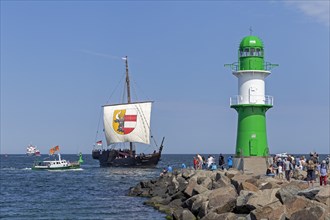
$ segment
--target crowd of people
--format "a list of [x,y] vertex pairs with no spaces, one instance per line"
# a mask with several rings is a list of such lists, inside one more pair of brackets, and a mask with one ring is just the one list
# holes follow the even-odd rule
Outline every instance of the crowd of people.
[[208,155],[208,157],[206,160],[205,157],[200,155],[201,154],[196,154],[195,158],[194,156],[193,159],[193,166],[195,170],[206,169],[212,170],[216,170],[219,166],[223,171],[225,167],[226,169],[232,168],[233,164],[233,161],[231,156],[230,155],[227,159],[227,164],[223,155],[221,153],[219,156],[219,162],[217,167],[216,158],[216,157],[212,155]]
[[273,176],[290,181],[293,174],[294,170],[303,170],[307,172],[307,178],[308,186],[314,186],[314,182],[316,182],[316,178],[319,177],[319,181],[321,186],[323,185],[327,185],[327,175],[329,171],[329,159],[330,161],[329,155],[325,160],[319,161],[319,155],[315,152],[311,152],[308,159],[303,156],[299,157],[295,157],[292,155],[273,156],[273,163],[267,168],[266,175]]
[[[275,155],[273,158],[273,163],[269,165],[266,171],[266,175],[274,177],[281,179],[285,179],[288,181],[290,181],[293,174],[294,170],[303,170],[307,172],[307,179],[308,185],[313,187],[317,177],[319,178],[320,185],[327,185],[327,176],[329,172],[330,168],[329,159],[330,161],[330,154],[325,160],[319,161],[319,155],[315,152],[311,152],[308,159],[304,157],[306,156],[295,157],[289,154],[281,155]],[[197,154],[193,158],[193,168],[196,170],[200,170],[204,169],[211,170],[215,170],[219,168],[223,170],[225,169],[229,169],[233,167],[233,160],[232,156],[228,156],[226,161],[222,154],[219,155],[218,166],[217,165],[215,156],[209,154],[207,160],[203,155]],[[169,164],[168,167],[163,169],[161,176],[169,172],[173,172],[173,169]],[[183,162],[181,165],[181,169],[186,169],[186,166]]]

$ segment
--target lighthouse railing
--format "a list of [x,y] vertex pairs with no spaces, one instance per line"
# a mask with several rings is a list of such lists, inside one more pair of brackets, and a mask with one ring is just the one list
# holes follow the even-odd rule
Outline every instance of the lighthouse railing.
[[[239,62],[235,62],[231,64],[224,64],[224,67],[227,67],[232,68],[230,69],[234,72],[236,72],[240,70],[240,64]],[[264,69],[262,70],[268,71],[272,70],[274,68],[280,66],[277,64],[273,64],[269,62],[264,62],[263,65]]]
[[249,104],[258,104],[269,105],[273,105],[273,97],[268,95],[264,96],[258,95],[245,96],[235,95],[237,96],[230,97],[230,106],[234,105]]

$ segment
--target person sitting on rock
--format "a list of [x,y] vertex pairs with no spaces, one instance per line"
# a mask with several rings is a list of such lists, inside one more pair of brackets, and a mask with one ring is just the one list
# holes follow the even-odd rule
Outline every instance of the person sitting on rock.
[[162,172],[161,174],[160,172],[160,175],[161,177],[165,175],[167,172],[167,168],[164,168]]
[[187,168],[186,167],[185,163],[183,163],[182,162],[181,167],[183,170]]
[[168,164],[167,171],[168,172],[173,172],[173,168],[169,165]]
[[266,175],[269,176],[274,177],[275,175],[273,172],[273,166],[271,165],[270,164],[266,171]]

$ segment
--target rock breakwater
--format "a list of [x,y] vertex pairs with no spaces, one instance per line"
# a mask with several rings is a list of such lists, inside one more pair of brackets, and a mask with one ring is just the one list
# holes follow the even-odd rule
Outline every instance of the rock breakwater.
[[185,170],[168,173],[163,176],[156,179],[143,181],[129,189],[129,196],[135,196],[150,197],[145,203],[167,214],[167,219],[194,220],[192,219],[211,220],[225,219],[229,220],[240,219],[284,219],[296,220],[306,219],[310,220],[317,219],[325,219],[330,220],[330,186],[317,186],[309,189],[307,183],[302,180],[293,180],[290,182],[270,177],[250,174],[244,174],[237,170],[231,170],[225,171],[219,170],[213,171],[185,169]]

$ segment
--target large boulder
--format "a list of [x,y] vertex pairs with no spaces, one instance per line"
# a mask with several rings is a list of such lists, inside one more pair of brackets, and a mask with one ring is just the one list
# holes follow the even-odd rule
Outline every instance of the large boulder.
[[315,197],[315,200],[324,204],[328,206],[329,208],[330,206],[330,185],[325,186],[327,187],[321,187],[320,191],[319,191]]
[[[185,208],[187,208],[191,210],[194,203],[197,201],[197,203],[202,203],[200,202],[208,200],[209,195],[213,192],[211,191],[206,191],[204,192],[191,197],[184,201],[183,206]],[[196,208],[196,203],[195,206]]]
[[255,208],[255,209],[266,206],[269,204],[279,201],[279,200],[276,196],[276,194],[279,189],[266,189],[257,192],[251,196],[248,200],[246,204],[247,206],[251,206]]
[[174,208],[178,208],[182,206],[182,200],[180,199],[177,199],[173,200],[169,203],[168,204],[169,207]]
[[195,170],[191,169],[187,169],[183,170],[183,171],[181,175],[185,180],[186,178],[186,180],[190,178],[194,175],[195,175]]
[[206,177],[202,180],[204,181],[201,181],[200,185],[210,190],[212,189],[212,179],[210,177]]
[[278,220],[284,220],[286,219],[285,212],[285,208],[279,200],[278,200],[274,202],[262,207],[260,207],[254,210],[250,213],[250,218],[253,220],[261,219]]
[[165,198],[158,196],[157,196],[150,198],[151,199],[145,201],[144,204],[150,205],[151,206],[156,207],[156,205],[160,204],[165,205],[169,204],[171,200],[170,197],[165,197]]
[[209,213],[208,205],[209,201],[205,201],[203,202],[202,202],[199,210],[198,217],[201,218],[202,218]]
[[195,185],[194,189],[193,187],[192,195],[201,194],[207,191],[208,191],[208,189],[201,185],[197,185],[199,184]]
[[184,191],[185,194],[190,197],[193,196],[193,190],[197,184],[197,179],[195,178],[191,178],[189,181],[187,186],[185,190]]
[[184,191],[184,188],[185,190],[189,182],[184,178],[182,176],[178,175],[176,178],[177,181],[179,185],[177,190],[180,191]]
[[140,184],[136,185],[135,187],[131,187],[128,192],[128,195],[131,196],[140,196],[142,194],[143,190]]
[[197,196],[190,209],[191,210],[193,214],[198,215],[202,215],[203,212],[206,212],[204,211],[201,212],[202,206],[205,205],[205,204],[208,200],[208,195],[211,193],[209,192],[204,193],[206,194],[201,194],[198,196]]
[[[294,214],[296,217],[295,216],[296,220],[298,215],[299,216],[301,216],[301,210],[311,209],[311,212],[316,207],[320,207],[315,210],[320,210],[320,216],[329,216],[329,220],[330,218],[329,213],[329,206],[327,206],[322,203],[316,201],[310,200],[302,196],[300,196],[294,195],[296,196],[292,196],[290,200],[286,200],[286,201],[283,205],[285,206],[286,212],[286,217],[290,220]],[[306,219],[316,219],[314,218],[303,218]],[[318,219],[325,219],[323,218],[315,218]],[[294,213],[299,213],[297,214]]]
[[267,182],[260,184],[259,188],[260,190],[269,189],[279,188],[282,186],[277,183],[279,182],[275,182],[271,181],[272,182]]
[[233,177],[238,174],[242,174],[242,172],[236,169],[229,169],[231,170],[221,171],[225,173],[225,177],[226,176],[231,179]]
[[236,203],[237,194],[235,188],[232,186],[227,186],[225,187],[219,188],[212,191],[208,198],[209,203],[208,204],[208,208],[212,210],[216,210],[214,211],[219,214],[227,212],[231,212],[234,208]]
[[319,193],[320,189],[320,187],[314,187],[316,188],[306,189],[298,192],[297,195],[306,197],[308,199],[313,200],[318,193]]
[[301,181],[292,181],[286,185],[284,185],[280,188],[276,194],[277,198],[279,198],[282,203],[286,203],[287,201],[289,202],[294,196],[298,194],[298,192],[308,188],[308,185]]
[[177,219],[182,220],[195,220],[196,218],[192,213],[191,211],[187,209],[183,209],[183,210],[179,216],[179,218]]
[[260,190],[256,187],[256,186],[251,183],[247,182],[242,182],[240,185],[240,191],[244,190],[247,191],[251,191],[256,192]]
[[246,182],[249,180],[255,178],[251,175],[237,173],[237,175],[236,175],[229,180],[231,180],[231,184],[236,188],[238,194],[242,189],[239,187],[241,187],[241,183]]
[[219,214],[218,214],[214,212],[211,212],[202,218],[200,219],[203,220],[237,220],[237,218],[236,214],[230,212]]
[[181,191],[180,191],[176,193],[171,196],[171,200],[179,199],[184,200],[188,199],[187,198],[185,194]]
[[255,209],[255,206],[248,204],[248,200],[251,199],[249,198],[257,193],[255,192],[243,190],[241,190],[239,195],[236,200],[236,206],[234,212],[237,213],[244,214],[248,214],[253,210]]
[[290,220],[299,220],[303,219],[314,220],[312,219],[318,220],[320,219],[325,220],[329,220],[330,218],[329,212],[326,211],[323,207],[319,206],[315,206],[313,207],[309,207],[305,209],[301,209],[291,215]]

